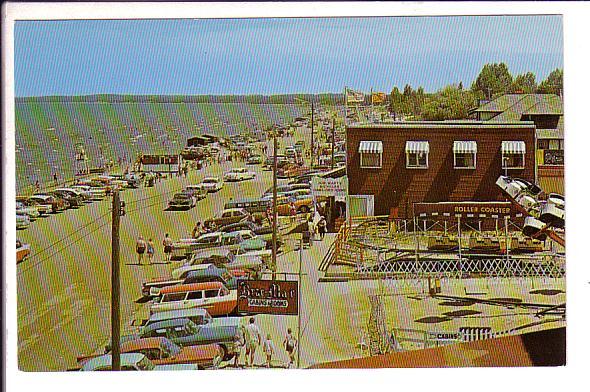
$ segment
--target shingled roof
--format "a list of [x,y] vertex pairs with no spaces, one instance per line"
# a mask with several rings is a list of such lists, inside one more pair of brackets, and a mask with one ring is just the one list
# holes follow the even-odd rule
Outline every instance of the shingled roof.
[[[475,112],[496,112],[499,114],[491,120],[495,122],[502,122],[519,120],[522,115],[531,114],[529,115],[542,114],[554,114],[563,115],[563,102],[560,96],[553,94],[507,94],[487,103],[475,110]],[[496,119],[499,115],[500,118]]]

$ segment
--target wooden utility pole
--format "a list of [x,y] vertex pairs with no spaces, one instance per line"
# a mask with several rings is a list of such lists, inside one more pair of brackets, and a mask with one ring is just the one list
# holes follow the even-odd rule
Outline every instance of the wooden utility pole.
[[121,204],[119,196],[119,192],[116,188],[113,192],[112,215],[112,255],[111,278],[111,338],[112,360],[112,371],[120,371],[120,275],[119,252],[119,228],[121,208]]
[[332,135],[331,162],[331,169],[334,169],[335,164],[334,160],[335,140],[335,117],[333,117],[332,120]]
[[310,169],[313,168],[314,162],[314,104],[313,99],[312,97],[311,106],[311,156]]
[[277,155],[278,151],[277,150],[276,127],[273,127],[273,212],[273,221],[272,244],[272,280],[276,280],[276,270],[277,262],[276,264],[277,252]]
[[302,294],[301,290],[302,284],[301,286],[302,273],[301,273],[303,253],[303,232],[301,235],[299,247],[299,257],[298,280],[298,291],[297,295],[298,299],[298,329],[297,352],[297,368],[301,368],[300,364],[301,344],[301,340],[302,336],[301,332],[301,314],[302,310],[301,305],[301,294]]

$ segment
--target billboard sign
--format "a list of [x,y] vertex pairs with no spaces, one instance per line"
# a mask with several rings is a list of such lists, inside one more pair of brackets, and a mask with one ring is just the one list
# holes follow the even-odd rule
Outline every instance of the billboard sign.
[[238,313],[261,314],[290,315],[298,315],[298,281],[258,280],[241,280],[238,286]]
[[321,196],[334,196],[340,198],[345,198],[347,194],[348,182],[346,176],[338,178],[331,178],[313,177],[311,181],[311,192],[314,197]]

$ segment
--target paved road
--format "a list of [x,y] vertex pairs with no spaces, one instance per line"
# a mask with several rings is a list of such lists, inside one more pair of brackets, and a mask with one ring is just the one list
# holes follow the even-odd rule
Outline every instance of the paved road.
[[[71,210],[36,221],[27,229],[17,233],[18,238],[32,245],[33,256],[17,267],[18,313],[18,344],[19,366],[21,370],[62,370],[75,365],[75,356],[95,351],[107,343],[110,330],[110,199],[83,206],[78,210]],[[127,206],[127,215],[121,218],[121,309],[122,321],[126,325],[142,305],[134,302],[140,295],[141,284],[145,279],[169,273],[170,265],[161,263],[151,266],[135,266],[134,244],[139,235],[153,239],[156,245],[155,261],[161,261],[163,257],[161,243],[166,231],[174,239],[188,237],[197,220],[204,220],[223,209],[223,204],[231,197],[257,197],[271,185],[271,175],[257,168],[258,175],[256,181],[225,184],[223,189],[201,201],[191,211],[163,211],[169,198],[188,183],[198,183],[206,174],[222,175],[224,171],[239,164],[226,163],[208,167],[200,172],[190,172],[188,178],[165,179],[151,188],[130,189],[120,193]]]

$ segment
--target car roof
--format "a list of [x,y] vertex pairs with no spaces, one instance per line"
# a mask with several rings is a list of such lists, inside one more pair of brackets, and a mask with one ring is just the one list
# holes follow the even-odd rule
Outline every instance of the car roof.
[[[94,369],[99,367],[110,366],[112,363],[112,354],[105,354],[98,357],[92,358],[85,362],[81,369],[85,370],[89,370]],[[120,356],[120,366],[127,366],[134,365],[145,357],[145,355],[141,353],[122,353]]]
[[184,284],[173,286],[168,286],[161,289],[160,294],[162,295],[172,293],[187,291],[206,290],[219,289],[223,287],[223,284],[220,282],[204,282],[202,283]]
[[171,311],[158,312],[151,315],[149,319],[151,324],[158,322],[174,319],[190,318],[197,316],[204,316],[204,317],[208,315],[208,310],[201,308],[187,308],[189,309],[169,310]]
[[218,256],[219,257],[228,257],[232,252],[228,250],[224,249],[217,249],[213,248],[215,249],[206,249],[199,251],[197,251],[193,253],[193,257],[200,258],[209,258]]
[[144,329],[144,331],[149,331],[156,330],[162,328],[166,328],[172,326],[184,326],[188,324],[194,324],[192,321],[187,318],[177,318],[173,319],[169,319],[157,322],[147,325]]
[[169,339],[163,337],[152,337],[148,338],[140,338],[124,342],[121,346],[121,352],[127,352],[133,350],[155,348],[160,347],[164,341]]

